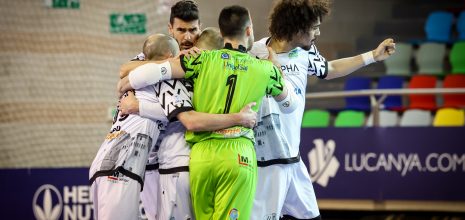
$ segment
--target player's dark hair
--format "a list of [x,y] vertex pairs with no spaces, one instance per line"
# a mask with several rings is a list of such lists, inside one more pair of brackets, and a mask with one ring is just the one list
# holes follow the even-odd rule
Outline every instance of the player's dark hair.
[[249,13],[247,9],[241,6],[233,5],[234,6],[224,7],[220,13],[218,22],[220,30],[223,36],[224,37],[228,37],[233,38],[242,36],[245,32],[246,26],[250,24],[250,20]]
[[308,33],[319,17],[320,20],[330,12],[330,0],[278,0],[272,10],[269,18],[271,23],[269,27],[269,31],[272,38],[279,40],[284,40],[291,41],[292,37],[300,32],[303,33]]
[[186,22],[190,22],[195,20],[199,20],[199,12],[198,8],[197,3],[191,0],[181,0],[171,7],[170,21],[170,25],[174,23],[174,19],[177,18],[182,20]]

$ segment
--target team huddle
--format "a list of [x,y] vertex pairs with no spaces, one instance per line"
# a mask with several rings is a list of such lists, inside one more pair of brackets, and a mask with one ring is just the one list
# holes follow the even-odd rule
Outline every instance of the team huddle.
[[116,114],[110,131],[97,153],[89,172],[95,219],[139,219],[139,201],[141,201],[148,219],[170,220],[179,219],[255,219],[321,219],[314,190],[306,167],[299,156],[300,134],[300,125],[305,107],[305,92],[308,74],[324,79],[330,79],[344,76],[370,63],[386,59],[395,52],[395,44],[392,39],[385,40],[374,50],[357,56],[328,61],[319,53],[314,43],[320,33],[319,28],[322,18],[329,13],[329,0],[278,0],[270,13],[270,36],[254,43],[253,24],[249,12],[246,8],[236,5],[223,8],[218,17],[219,30],[215,28],[207,28],[201,31],[197,3],[183,0],[172,6],[168,29],[169,35],[155,34],[148,37],[143,45],[142,53],[121,67],[118,89],[121,95]]

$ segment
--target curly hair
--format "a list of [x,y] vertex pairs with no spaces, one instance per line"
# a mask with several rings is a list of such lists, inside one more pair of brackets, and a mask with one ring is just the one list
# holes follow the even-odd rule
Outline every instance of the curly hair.
[[295,34],[309,32],[314,24],[319,18],[320,20],[330,12],[330,0],[279,0],[275,5],[269,17],[271,23],[269,27],[269,31],[272,38],[279,40],[285,40],[290,41]]

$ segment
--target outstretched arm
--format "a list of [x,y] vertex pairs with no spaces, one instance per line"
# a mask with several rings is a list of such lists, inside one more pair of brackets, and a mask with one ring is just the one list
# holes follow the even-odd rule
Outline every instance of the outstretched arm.
[[380,45],[375,49],[366,53],[351,57],[339,59],[328,62],[328,76],[324,79],[332,79],[340,77],[345,76],[365,66],[377,61],[382,61],[386,59],[395,53],[395,45],[394,40],[389,38],[380,43]]

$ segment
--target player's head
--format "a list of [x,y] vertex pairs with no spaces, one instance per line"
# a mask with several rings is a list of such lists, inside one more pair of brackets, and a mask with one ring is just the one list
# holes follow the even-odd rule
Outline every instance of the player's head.
[[218,28],[212,27],[208,27],[203,30],[198,39],[196,43],[196,47],[207,50],[214,50],[223,48],[224,44],[224,41]]
[[178,43],[181,50],[190,49],[195,43],[200,33],[200,27],[199,12],[197,4],[193,1],[189,0],[181,0],[171,7],[170,22],[168,28],[170,35],[175,38]]
[[273,39],[290,42],[295,46],[301,47],[308,50],[320,34],[319,26],[323,17],[329,13],[330,9],[330,4],[329,0],[279,0],[272,9],[270,16],[270,23],[269,31]]
[[149,36],[146,40],[143,45],[143,52],[146,60],[163,60],[172,57],[176,56],[179,52],[179,47],[175,39],[167,35],[163,34],[154,34]]
[[248,10],[241,6],[236,5],[223,8],[219,16],[219,26],[221,33],[224,38],[240,40],[245,39],[248,45],[244,45],[249,51],[251,48],[254,40],[253,27],[252,21]]

